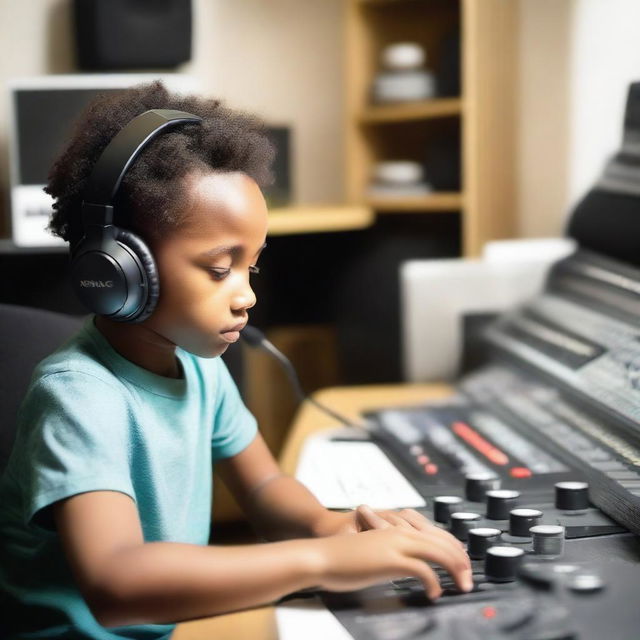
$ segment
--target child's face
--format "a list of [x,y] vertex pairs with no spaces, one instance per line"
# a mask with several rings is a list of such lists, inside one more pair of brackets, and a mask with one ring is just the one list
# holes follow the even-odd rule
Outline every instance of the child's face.
[[184,222],[179,229],[151,245],[160,276],[160,297],[155,311],[144,324],[180,347],[201,357],[213,357],[222,354],[230,344],[239,338],[237,330],[246,324],[249,310],[257,301],[249,282],[251,269],[256,263],[264,245],[267,231],[267,207],[261,192],[254,180],[240,172],[190,175],[186,178],[189,197],[184,213]]

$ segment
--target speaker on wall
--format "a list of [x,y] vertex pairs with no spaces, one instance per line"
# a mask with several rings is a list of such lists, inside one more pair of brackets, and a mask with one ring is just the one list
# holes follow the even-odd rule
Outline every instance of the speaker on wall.
[[191,43],[192,21],[191,0],[74,0],[74,10],[78,65],[82,70],[91,71],[161,68],[170,68],[189,60],[191,56]]

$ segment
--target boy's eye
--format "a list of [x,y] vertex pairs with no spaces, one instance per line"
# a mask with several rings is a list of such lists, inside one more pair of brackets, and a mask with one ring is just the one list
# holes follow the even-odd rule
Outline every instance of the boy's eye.
[[[215,280],[222,280],[230,274],[231,268],[214,267],[210,267],[208,270],[211,272]],[[249,265],[249,274],[260,274],[260,268],[256,265]]]
[[213,274],[215,280],[221,280],[228,276],[231,270],[230,268],[213,267],[208,270]]

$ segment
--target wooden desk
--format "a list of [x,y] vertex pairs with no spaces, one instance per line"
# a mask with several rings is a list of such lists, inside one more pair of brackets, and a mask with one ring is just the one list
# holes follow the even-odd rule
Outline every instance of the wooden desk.
[[[443,384],[411,384],[409,385],[385,385],[331,388],[320,391],[314,394],[315,399],[329,406],[340,413],[357,421],[361,411],[389,406],[412,405],[431,399],[441,398],[451,393],[451,387]],[[237,638],[250,638],[254,640],[278,640],[273,606],[266,606],[254,610],[223,615],[180,624],[171,640],[237,640]],[[280,465],[285,472],[294,475],[298,457],[304,440],[313,433],[341,425],[311,404],[307,403],[301,407],[294,420],[280,458]]]

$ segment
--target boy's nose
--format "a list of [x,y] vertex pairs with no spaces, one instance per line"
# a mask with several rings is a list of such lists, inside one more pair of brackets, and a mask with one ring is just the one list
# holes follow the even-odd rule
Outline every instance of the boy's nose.
[[256,305],[257,299],[251,287],[247,286],[236,293],[232,299],[232,303],[231,306],[233,311],[241,311],[249,309]]

